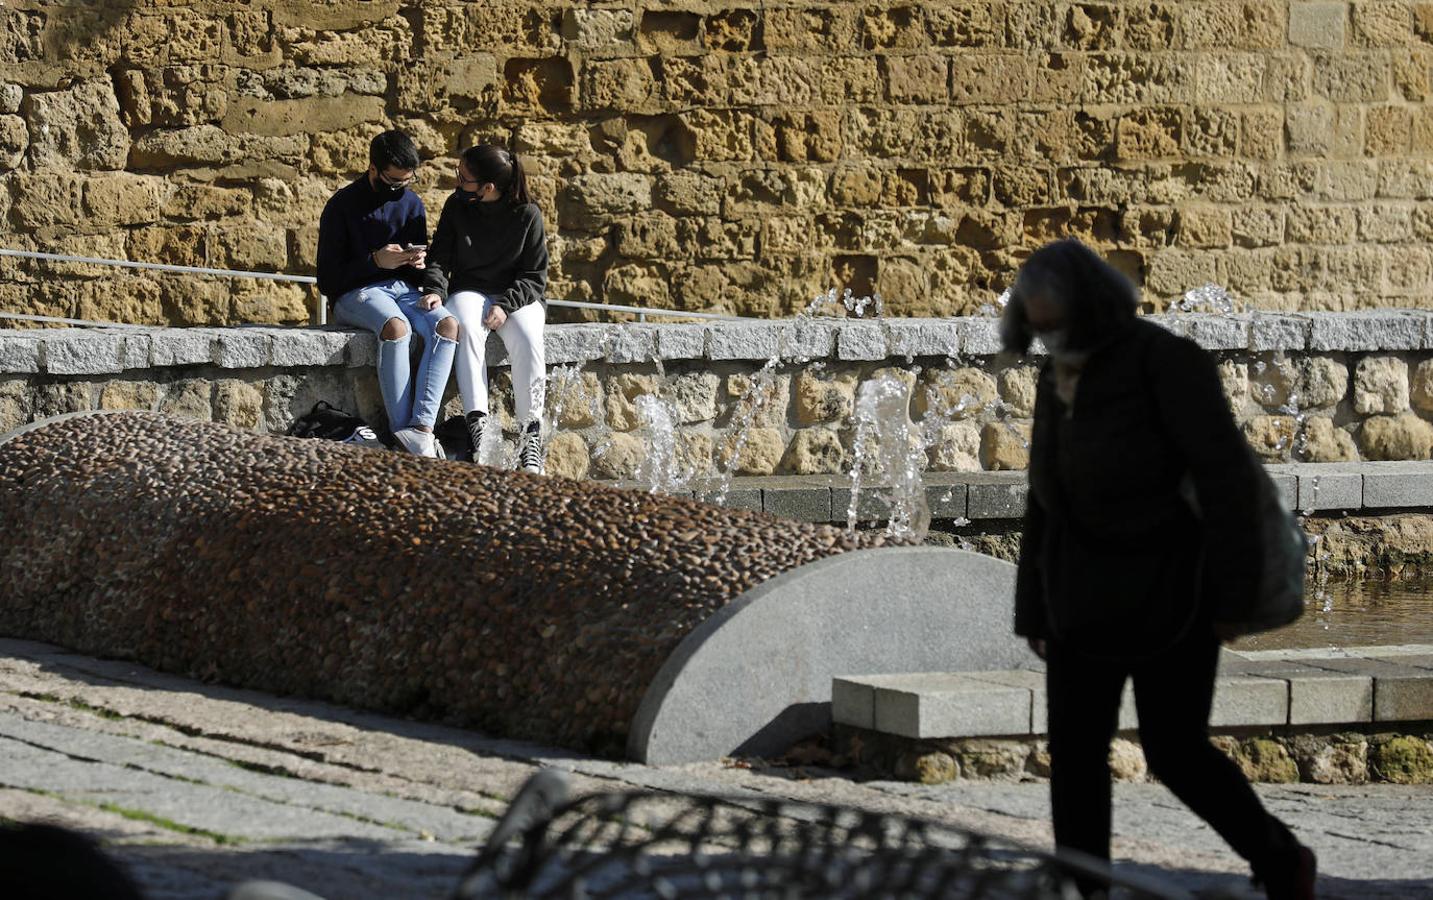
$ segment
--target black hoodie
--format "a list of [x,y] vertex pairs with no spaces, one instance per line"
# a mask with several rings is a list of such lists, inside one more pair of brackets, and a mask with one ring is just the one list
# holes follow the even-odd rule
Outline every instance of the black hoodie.
[[450,294],[470,290],[482,293],[509,314],[532,302],[545,302],[548,260],[543,219],[536,204],[512,204],[502,201],[485,202],[468,200],[463,192],[455,191],[445,202],[427,259],[421,292],[437,294],[445,299]]

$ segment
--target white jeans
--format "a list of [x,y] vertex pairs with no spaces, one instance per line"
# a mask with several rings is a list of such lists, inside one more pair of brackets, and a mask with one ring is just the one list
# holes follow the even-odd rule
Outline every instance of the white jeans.
[[[545,305],[534,301],[508,315],[505,323],[497,332],[507,350],[511,366],[516,420],[520,425],[530,421],[541,421],[545,403],[545,360],[544,345]],[[488,373],[485,359],[489,330],[482,322],[494,302],[479,292],[464,291],[449,295],[445,305],[458,318],[461,328],[456,363],[456,374],[465,412],[488,412]]]

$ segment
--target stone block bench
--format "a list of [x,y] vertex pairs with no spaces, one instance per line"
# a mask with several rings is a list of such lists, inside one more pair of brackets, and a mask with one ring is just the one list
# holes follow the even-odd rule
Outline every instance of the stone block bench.
[[[1360,648],[1224,652],[1210,721],[1212,730],[1263,742],[1255,753],[1280,755],[1292,763],[1290,751],[1301,740],[1310,753],[1309,741],[1343,744],[1360,740],[1338,732],[1407,733],[1405,751],[1428,760],[1425,777],[1433,781],[1433,747],[1426,738],[1433,729],[1433,645]],[[1043,775],[1039,740],[1047,731],[1044,674],[1036,670],[1008,670],[840,676],[832,681],[832,720],[836,725],[885,742],[889,756],[921,757],[944,751],[954,759],[975,743],[988,759],[992,745],[1006,744],[1005,756],[1022,760],[1027,766],[998,775]],[[1138,727],[1132,692],[1127,684],[1119,715],[1119,731],[1128,733]],[[1235,755],[1248,748],[1237,737],[1223,738],[1221,745]],[[908,774],[950,770],[950,766],[905,765]],[[1022,743],[1031,751],[1024,755],[1011,748]]]

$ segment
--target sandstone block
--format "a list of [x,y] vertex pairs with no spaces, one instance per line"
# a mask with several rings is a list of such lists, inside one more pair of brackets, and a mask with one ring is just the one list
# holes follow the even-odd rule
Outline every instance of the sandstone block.
[[1390,72],[1388,61],[1371,54],[1356,54],[1350,53],[1325,58],[1313,73],[1313,89],[1316,94],[1336,103],[1364,103],[1383,102],[1389,99]]
[[590,51],[610,53],[624,49],[623,45],[631,45],[635,30],[635,16],[631,10],[619,9],[590,9],[577,8],[564,10],[560,34],[568,45]]
[[1324,356],[1307,357],[1297,364],[1296,389],[1300,406],[1304,408],[1330,407],[1339,403],[1347,393],[1349,377],[1347,367],[1337,360]]
[[1418,364],[1413,374],[1412,380],[1411,401],[1414,408],[1425,413],[1433,413],[1433,360],[1424,360]]
[[[562,197],[564,205],[564,221],[571,221],[580,227],[592,227],[592,220],[607,216],[638,212],[650,206],[652,194],[651,180],[646,176],[633,173],[593,173],[577,176],[569,181]],[[567,215],[576,215],[575,219],[567,219]]]
[[1369,740],[1369,766],[1372,773],[1383,780],[1400,784],[1422,784],[1433,783],[1433,749],[1425,739],[1411,735],[1379,735]]
[[581,436],[568,432],[560,432],[553,436],[549,444],[546,465],[547,470],[550,475],[577,480],[585,479],[590,468],[589,451],[586,443]]
[[1148,767],[1142,747],[1137,743],[1125,738],[1116,738],[1111,741],[1108,759],[1111,775],[1114,779],[1124,782],[1144,782],[1148,773]]
[[[581,372],[576,374],[557,377],[549,376],[547,387],[548,405],[555,413],[556,423],[559,428],[588,428],[600,419],[603,402],[603,386],[595,372]],[[582,458],[586,459],[586,450],[584,446]]]
[[1409,4],[1402,2],[1372,3],[1362,2],[1351,4],[1354,44],[1361,47],[1380,48],[1401,47],[1414,41],[1413,17]]
[[969,418],[976,415],[1000,396],[995,380],[978,369],[966,367],[958,369],[933,368],[925,370],[922,377],[924,383],[913,392],[913,418],[922,419],[935,415],[955,419]]
[[844,471],[846,466],[846,453],[836,432],[830,428],[804,428],[795,432],[782,464],[784,470],[797,475],[838,474]]
[[34,168],[87,169],[121,169],[125,167],[130,147],[129,131],[121,120],[118,101],[108,80],[84,80],[68,91],[32,92],[25,96],[22,109],[30,131],[29,157]]
[[84,180],[67,172],[43,171],[34,173],[16,173],[8,176],[13,198],[12,215],[18,225],[27,229],[36,229],[51,226],[75,226],[85,219],[82,203]]
[[114,380],[106,383],[101,393],[98,408],[102,410],[140,410],[147,411],[155,409],[158,403],[160,394],[159,386],[151,382],[139,381],[122,381]]
[[15,169],[20,165],[29,142],[28,133],[25,121],[21,117],[13,115],[0,115],[0,172]]
[[981,462],[984,469],[994,471],[1027,469],[1029,461],[1030,424],[1021,422],[990,422],[983,426],[981,434]]
[[909,57],[889,56],[882,59],[887,83],[887,98],[893,102],[922,104],[943,102],[948,97],[949,74],[946,57],[918,55]]
[[736,429],[748,424],[762,427],[779,428],[785,426],[790,405],[791,375],[764,376],[758,380],[749,375],[737,373],[727,377],[726,392],[732,403],[732,424]]
[[1362,784],[1368,782],[1368,740],[1361,735],[1334,735],[1326,738],[1309,735],[1300,735],[1293,738],[1292,753],[1305,780],[1310,782],[1324,784]]
[[622,432],[630,431],[640,424],[635,403],[636,398],[643,395],[657,395],[661,386],[658,376],[632,373],[621,373],[609,381],[606,404],[608,426]]
[[20,85],[11,83],[0,83],[0,114],[13,114],[20,111],[24,95],[23,89]]
[[670,381],[663,389],[664,396],[671,401],[676,417],[680,423],[688,424],[714,419],[718,414],[717,395],[721,379],[712,372],[696,372],[679,375]]
[[980,451],[981,447],[981,429],[975,422],[963,421],[942,426],[937,438],[928,451],[929,467],[936,471],[973,472],[981,471]]
[[1433,456],[1433,426],[1410,411],[1397,416],[1374,416],[1364,421],[1359,430],[1358,441],[1365,457],[1371,460],[1426,460]]
[[1304,454],[1308,462],[1334,462],[1357,461],[1359,457],[1353,438],[1346,430],[1336,427],[1332,419],[1322,416],[1311,416],[1305,421],[1304,440]]
[[1038,370],[1033,367],[1027,366],[1006,369],[1000,373],[998,381],[1000,397],[1004,404],[1004,408],[1011,414],[1023,418],[1032,416],[1034,410]]
[[1282,743],[1272,738],[1249,738],[1239,744],[1231,756],[1248,780],[1263,783],[1293,783],[1299,780],[1298,766]]
[[723,469],[733,471],[739,475],[769,475],[775,472],[784,454],[785,445],[780,431],[774,428],[751,428],[746,431],[744,441],[740,435],[728,435],[724,440],[720,453],[720,460]]
[[842,373],[829,377],[822,377],[804,369],[796,375],[795,386],[796,413],[798,422],[805,425],[842,421],[853,413],[857,378],[854,373]]
[[203,379],[188,379],[169,385],[160,406],[160,412],[171,416],[209,421],[213,420],[213,408],[211,402],[213,387],[210,382]]
[[30,397],[26,382],[18,380],[0,380],[0,433],[5,433],[20,427],[30,420]]
[[[637,436],[627,433],[618,432],[607,435],[591,452],[591,473],[600,479],[619,480],[635,478],[648,452],[645,442]],[[576,468],[575,461],[564,465],[570,470]],[[574,443],[572,452],[577,451]]]
[[1250,394],[1249,365],[1225,360],[1219,365],[1218,370],[1222,390],[1226,400],[1237,419]]
[[257,430],[262,422],[264,398],[262,392],[252,384],[234,379],[225,379],[214,383],[213,400],[213,412],[214,420],[240,428],[250,430]]
[[1349,4],[1342,2],[1302,2],[1289,4],[1288,33],[1288,43],[1294,46],[1315,49],[1339,50],[1345,47]]
[[1296,425],[1292,416],[1284,416],[1259,415],[1252,418],[1244,424],[1245,437],[1257,455],[1266,460],[1280,460],[1285,459],[1293,447],[1296,431]]
[[1397,357],[1366,357],[1359,362],[1355,370],[1353,402],[1355,411],[1361,415],[1402,413],[1409,409],[1409,382],[1407,364]]
[[82,382],[63,382],[38,386],[33,393],[32,411],[33,419],[37,420],[66,413],[87,411],[93,408],[94,384]]
[[651,64],[647,59],[618,59],[614,60],[592,60],[584,64],[579,83],[578,106],[584,110],[593,111],[645,112],[658,110],[661,103],[658,84],[654,77]]

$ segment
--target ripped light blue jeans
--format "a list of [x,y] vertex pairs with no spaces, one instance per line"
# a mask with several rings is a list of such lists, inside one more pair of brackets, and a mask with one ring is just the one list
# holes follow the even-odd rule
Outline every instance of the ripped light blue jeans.
[[[441,305],[430,311],[418,308],[420,293],[400,278],[368,285],[343,294],[334,305],[335,321],[340,324],[363,328],[379,336],[377,375],[391,432],[417,425],[432,428],[436,423],[444,391],[453,363],[457,341],[437,335],[436,328],[442,320],[454,315]],[[386,323],[395,318],[408,323],[409,328],[402,338],[383,341],[381,334]],[[415,376],[410,370],[410,338],[414,331],[424,340],[423,353]]]

